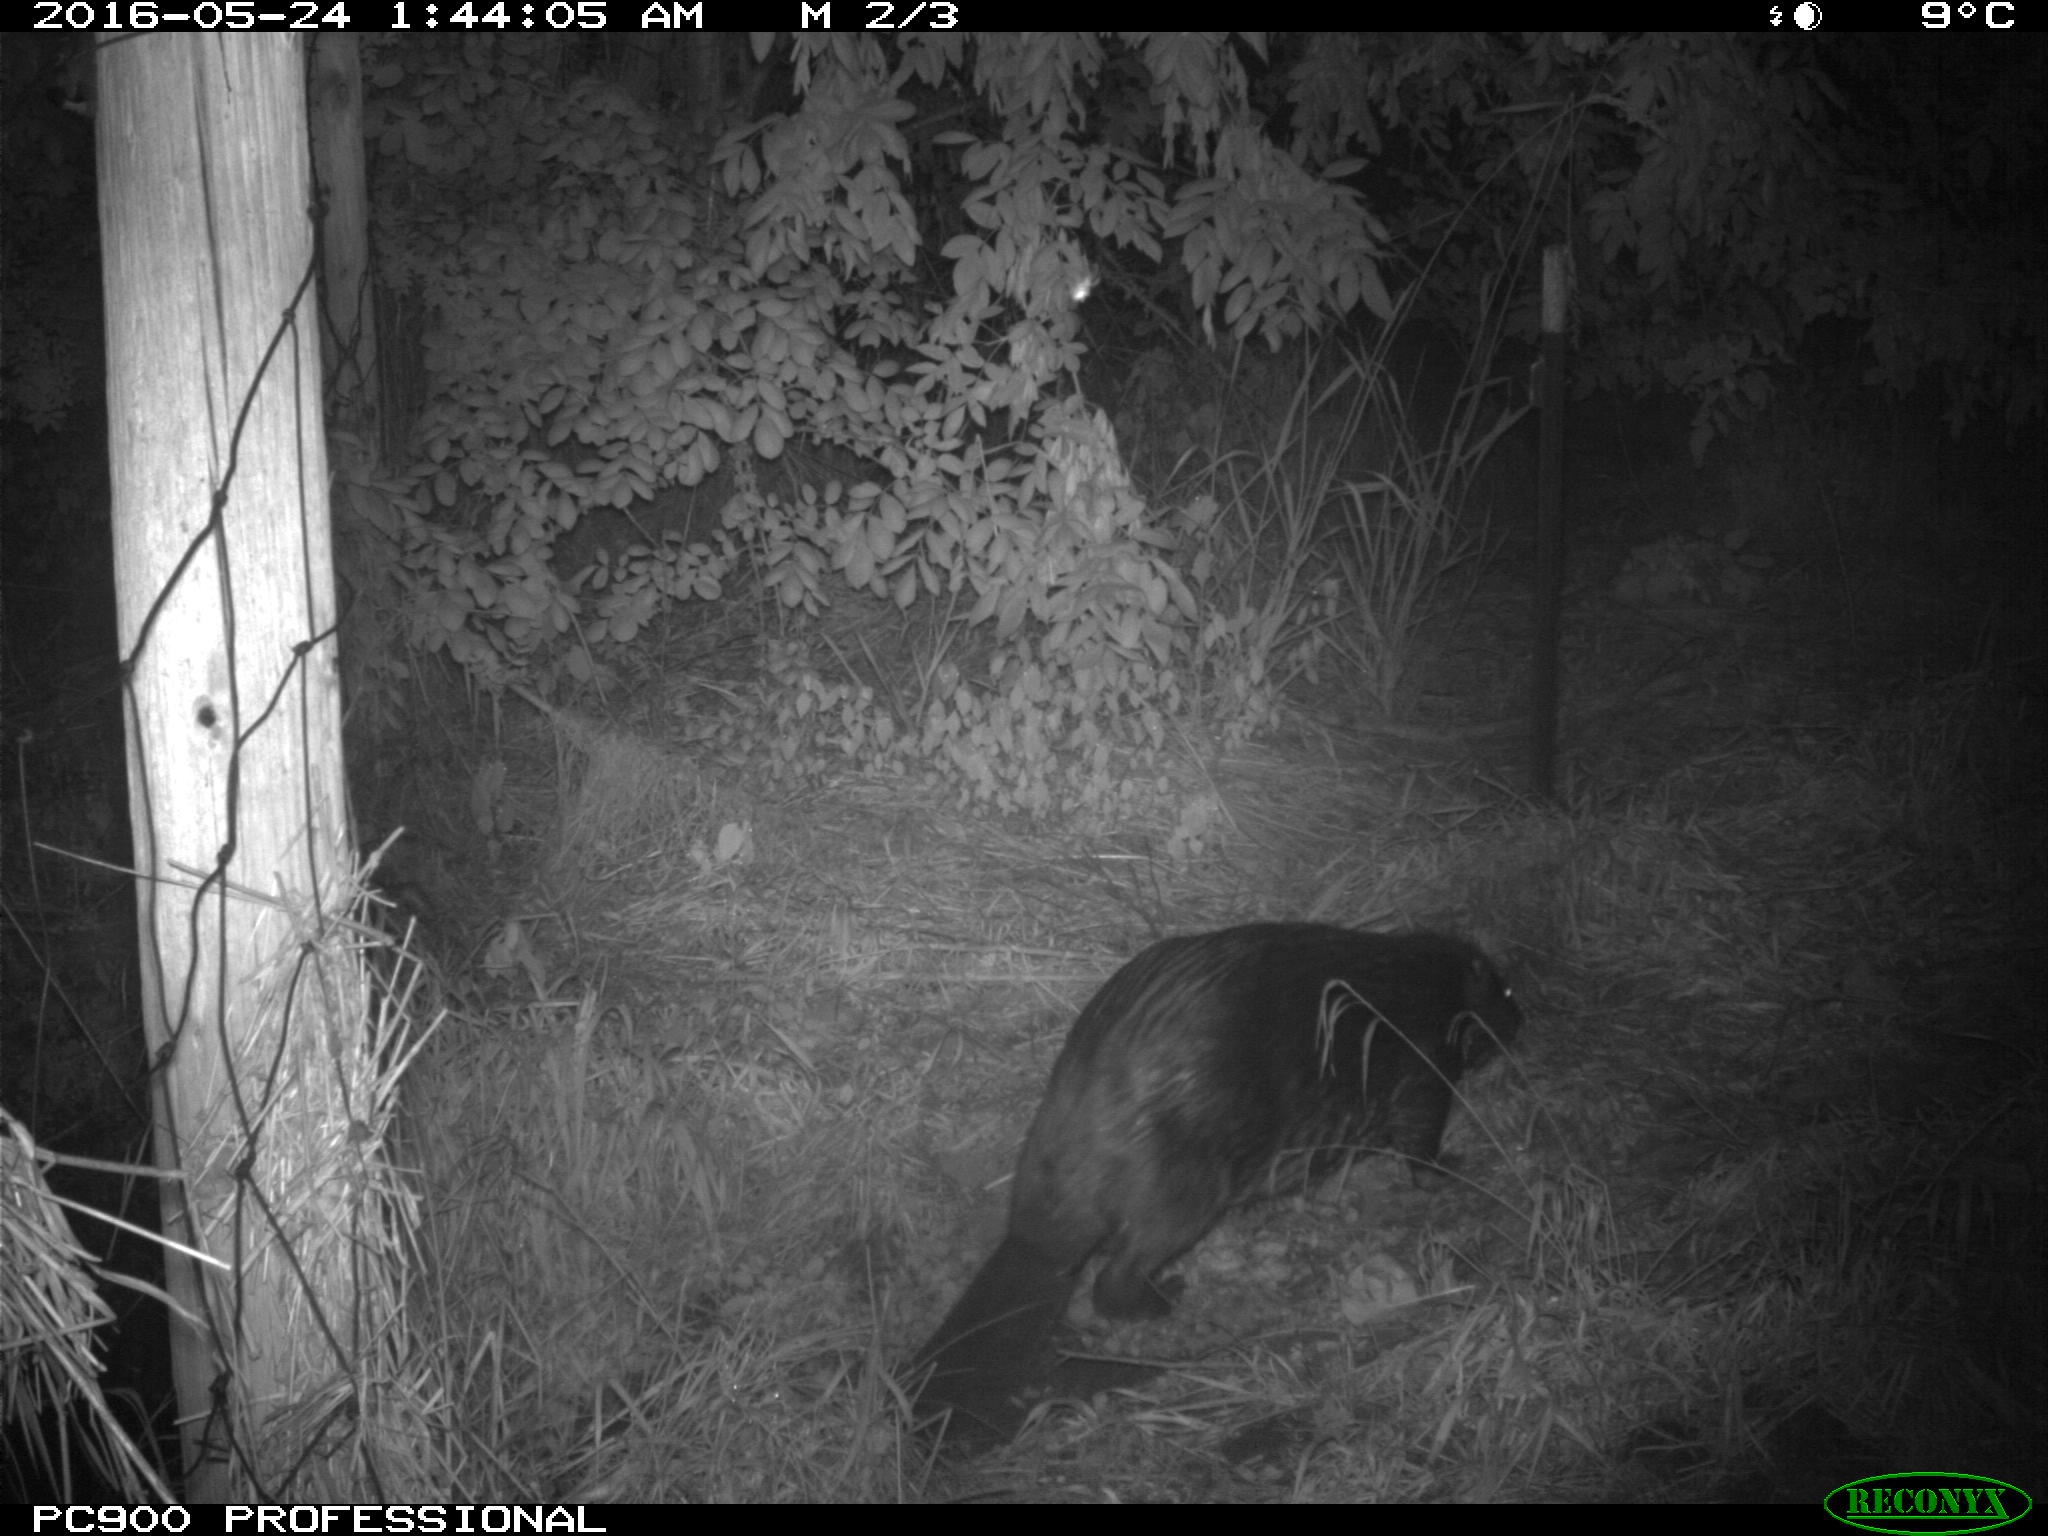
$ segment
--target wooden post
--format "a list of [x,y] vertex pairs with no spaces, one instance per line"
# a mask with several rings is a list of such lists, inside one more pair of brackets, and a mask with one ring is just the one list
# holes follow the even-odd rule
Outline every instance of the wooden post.
[[274,1217],[278,1151],[297,1116],[326,1108],[317,1085],[330,1045],[270,964],[293,947],[290,914],[327,887],[347,847],[318,337],[313,284],[302,43],[292,34],[124,34],[99,40],[98,159],[106,302],[112,512],[147,1034],[156,1096],[166,1233],[198,1257],[168,1252],[173,1348],[190,1501],[218,1500],[233,1487],[279,1487],[260,1464],[261,1426],[300,1391],[291,1339],[320,1283],[295,1275]]

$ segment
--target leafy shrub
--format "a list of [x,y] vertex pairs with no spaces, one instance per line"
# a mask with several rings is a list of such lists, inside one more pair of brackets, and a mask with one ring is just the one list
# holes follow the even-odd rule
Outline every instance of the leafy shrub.
[[[1019,810],[1110,804],[1124,776],[1151,773],[1170,722],[1192,714],[1228,741],[1262,726],[1287,678],[1339,661],[1382,704],[1394,697],[1417,610],[1475,533],[1460,508],[1471,471],[1505,423],[1490,366],[1500,346],[1536,336],[1531,254],[1546,239],[1575,246],[1582,383],[1692,397],[1695,453],[1767,402],[1804,329],[1822,318],[1861,322],[1872,376],[1899,388],[1939,370],[1961,415],[2039,416],[2038,309],[2016,299],[1968,325],[1921,302],[1938,249],[1892,238],[1901,191],[1841,170],[1871,164],[1886,141],[1846,132],[1842,97],[1816,57],[1786,58],[1783,42],[1661,36],[1281,38],[1064,34],[1009,38],[804,36],[791,46],[800,106],[728,133],[710,156],[681,154],[659,119],[614,85],[565,77],[552,40],[470,41],[372,54],[381,275],[429,316],[422,457],[387,485],[411,643],[445,648],[485,682],[605,683],[618,657],[674,605],[766,592],[791,643],[838,592],[932,610],[914,708],[784,657],[757,752],[814,767],[839,752],[875,769],[943,772],[969,796]],[[1248,451],[1211,433],[1206,478],[1180,481],[1179,506],[1147,507],[1131,484],[1109,422],[1072,392],[1082,349],[1074,307],[1101,264],[1176,263],[1184,302],[1151,301],[1178,342],[1289,342],[1358,307],[1391,326],[1415,316],[1461,338],[1469,366],[1441,433],[1386,383],[1384,328],[1331,394],[1289,404],[1270,444]],[[717,516],[626,543],[603,562],[558,570],[561,536],[680,487],[698,490]],[[2011,240],[1972,246],[1985,291],[2025,293]],[[815,754],[791,747],[799,723],[837,713],[843,728]],[[794,443],[830,462],[803,480],[772,472]],[[964,86],[940,132],[912,104]],[[1994,143],[1979,142],[1985,188],[2012,181]]]
[[[488,58],[468,48],[379,67],[374,135],[386,158],[381,241],[387,278],[425,294],[434,398],[421,427],[424,455],[398,496],[415,643],[447,649],[483,679],[602,680],[609,649],[632,643],[668,604],[721,598],[740,566],[787,610],[817,614],[837,581],[906,609],[923,598],[969,598],[961,623],[990,627],[987,673],[928,699],[922,721],[886,719],[880,703],[776,662],[790,691],[761,742],[785,762],[811,762],[799,724],[856,709],[835,744],[872,767],[911,744],[978,798],[1025,811],[1102,805],[1113,797],[1115,754],[1156,752],[1173,711],[1195,603],[1128,480],[1105,417],[1058,391],[1080,358],[1073,308],[1090,279],[1081,230],[1156,254],[1169,217],[1157,177],[1126,152],[1072,144],[1014,121],[1001,141],[945,136],[972,185],[964,231],[946,242],[951,299],[921,301],[913,267],[918,235],[890,167],[907,164],[900,104],[853,70],[820,71],[801,111],[728,137],[717,152],[718,189],[688,184],[650,115],[603,83],[552,84],[541,53],[505,47]],[[629,509],[666,486],[701,486],[724,471],[716,540],[669,537],[634,545],[579,580],[554,568],[555,541],[601,508]],[[796,438],[850,454],[868,473],[780,493],[759,470]],[[1236,277],[1225,310],[1243,328],[1299,329],[1308,311],[1288,284]],[[1222,251],[1195,255],[1199,282],[1224,290]],[[1212,186],[1193,205],[1211,213],[1225,192]]]

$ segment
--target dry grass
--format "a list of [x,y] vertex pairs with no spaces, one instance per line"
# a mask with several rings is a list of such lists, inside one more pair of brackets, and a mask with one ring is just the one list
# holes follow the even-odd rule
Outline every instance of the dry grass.
[[[487,902],[414,1016],[449,1015],[406,1085],[402,1161],[418,1167],[421,1231],[391,1352],[356,1364],[368,1400],[410,1405],[383,1442],[415,1445],[409,1480],[462,1498],[884,1501],[995,1493],[1042,1499],[1385,1500],[1809,1496],[1876,1466],[1955,1463],[2025,1482],[2041,1410],[2039,1074],[2015,952],[2003,705],[1990,678],[1916,691],[1863,716],[1739,733],[1617,801],[1565,814],[1516,805],[1455,759],[1422,773],[1417,742],[1327,734],[1186,761],[1146,819],[1088,836],[971,820],[895,782],[849,778],[779,801],[661,746],[658,730],[559,713],[508,733],[483,795],[534,831],[517,897]],[[1234,1215],[1188,1258],[1189,1293],[1175,1319],[1104,1334],[1077,1302],[1086,1345],[1166,1365],[1145,1385],[1047,1405],[1016,1444],[975,1462],[937,1461],[904,1427],[901,1364],[995,1239],[1009,1163],[1072,1010],[1120,960],[1153,936],[1261,915],[1465,928],[1510,961],[1531,1016],[1520,1056],[1478,1080],[1454,1136],[1470,1181],[1427,1202],[1377,1168]],[[61,1252],[49,1247],[7,1313],[45,1319],[12,1342],[9,1362],[62,1362],[91,1319]],[[12,1249],[53,1232],[19,1158],[4,1211]],[[1161,854],[1199,800],[1213,852],[1177,861]],[[109,1436],[102,1475],[146,1477]]]
[[[1305,709],[1280,739],[1226,752],[1197,738],[1118,825],[1050,830],[968,814],[900,780],[847,775],[784,791],[681,744],[755,660],[723,631],[691,635],[634,690],[584,712],[507,710],[488,743],[451,733],[416,763],[437,851],[433,980],[413,1016],[448,1018],[405,1084],[400,1149],[421,1214],[389,1352],[357,1363],[356,1381],[411,1405],[419,1477],[460,1498],[855,1502],[993,1495],[1068,1501],[1811,1498],[1846,1478],[1908,1465],[1956,1465],[2025,1484],[2040,1464],[2042,1337],[2038,757],[2006,679],[1987,669],[1880,691],[1813,676],[1795,638],[1748,616],[1710,645],[1606,614],[1615,642],[1574,666],[1569,810],[1528,807],[1503,790],[1490,734],[1428,704],[1502,697],[1500,635],[1415,659],[1416,723],[1346,731]],[[904,1425],[901,1365],[996,1239],[1011,1160],[1073,1011],[1119,962],[1154,937],[1266,916],[1462,929],[1506,961],[1530,1015],[1519,1055],[1475,1081],[1452,1137],[1468,1181],[1429,1200],[1398,1187],[1382,1165],[1233,1215],[1188,1257],[1189,1292],[1173,1320],[1107,1331],[1075,1305],[1084,1346],[1163,1365],[1147,1384],[1046,1406],[1018,1442],[976,1462],[940,1461]],[[84,1316],[51,1311],[10,1341],[9,1363],[51,1356]],[[51,1245],[12,1313],[81,1295]],[[837,651],[882,667],[900,642],[838,614]],[[17,1171],[0,1218],[43,1207]]]
[[[1514,805],[1467,771],[1414,772],[1417,747],[1323,736],[1186,762],[1150,819],[1084,838],[968,819],[894,782],[852,778],[775,802],[659,748],[659,729],[556,719],[573,767],[509,939],[501,926],[411,1103],[433,1207],[421,1304],[457,1361],[465,1496],[884,1501],[1004,1490],[1034,1498],[1376,1499],[1657,1498],[1806,1491],[1780,1443],[1817,1413],[1884,1466],[1943,1437],[2014,1466],[2011,1427],[2039,1408],[1958,1311],[2008,1337],[2008,1363],[2035,1362],[1998,1303],[2039,1269],[2035,1077],[1989,1117],[1936,1029],[1944,988],[1918,989],[1900,954],[1984,943],[1999,921],[1986,891],[1974,934],[1947,913],[1916,932],[1931,852],[1889,829],[1938,835],[1943,857],[1981,861],[1966,809],[1985,690],[1951,685],[1840,729],[1743,733],[1614,803],[1563,814]],[[903,1427],[897,1367],[994,1241],[1008,1165],[1072,1010],[1120,960],[1153,936],[1263,915],[1464,927],[1511,960],[1531,1013],[1522,1057],[1478,1082],[1462,1130],[1472,1183],[1426,1206],[1374,1174],[1236,1215],[1189,1258],[1190,1294],[1174,1321],[1102,1336],[1076,1304],[1091,1344],[1172,1363],[1147,1386],[1048,1406],[1016,1445],[973,1464],[937,1463]],[[1198,797],[1220,852],[1176,862],[1159,855]],[[556,756],[539,735],[511,745],[512,785]]]
[[[207,1254],[200,1271],[211,1315],[247,1320],[277,1394],[259,1403],[229,1397],[235,1487],[276,1497],[424,1497],[447,1480],[439,1454],[446,1414],[434,1360],[406,1330],[402,1288],[411,1263],[416,1194],[387,1155],[399,1083],[432,1032],[432,1014],[414,993],[415,967],[368,919],[363,870],[335,863],[319,902],[304,908],[236,888],[226,898],[256,907],[267,963],[246,988],[267,1029],[238,1039],[233,1100],[208,1107],[236,1133],[192,1141],[210,1155],[235,1157],[232,1177],[187,1170],[188,1187],[215,1191],[208,1203],[191,1200]],[[75,1240],[43,1178],[57,1164],[148,1182],[162,1177],[155,1169],[41,1155],[11,1117],[0,1170],[0,1319],[5,1319],[6,1418],[28,1446],[22,1493],[117,1492],[129,1498],[170,1498],[153,1458],[100,1393],[99,1328],[113,1316],[95,1279],[174,1305],[160,1288],[100,1261]],[[154,1242],[164,1240],[97,1209],[85,1214]],[[380,953],[381,984],[372,986],[368,951]],[[232,1271],[217,1255],[229,1249],[244,1261]],[[152,1422],[148,1406],[130,1421]]]
[[147,1451],[137,1444],[111,1408],[101,1386],[101,1348],[97,1331],[113,1314],[92,1283],[92,1263],[78,1243],[44,1172],[55,1156],[39,1151],[21,1122],[0,1109],[0,1420],[13,1428],[10,1458],[4,1487],[10,1500],[25,1502],[43,1488],[71,1503],[96,1486],[77,1482],[81,1468],[131,1502],[170,1502],[171,1496]]

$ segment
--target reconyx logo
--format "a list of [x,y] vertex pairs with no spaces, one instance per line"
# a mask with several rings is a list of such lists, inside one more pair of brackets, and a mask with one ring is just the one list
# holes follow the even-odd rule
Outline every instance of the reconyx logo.
[[1869,1532],[1953,1535],[1997,1529],[2021,1518],[2033,1507],[2030,1496],[2015,1486],[1996,1479],[1949,1472],[1910,1472],[1874,1476],[1840,1486],[1825,1497],[1824,1508],[1843,1523]]

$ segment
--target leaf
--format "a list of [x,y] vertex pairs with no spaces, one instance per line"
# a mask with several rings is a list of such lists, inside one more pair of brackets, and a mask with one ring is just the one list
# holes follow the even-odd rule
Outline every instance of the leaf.
[[975,250],[956,261],[953,273],[953,283],[956,297],[977,305],[987,302],[991,288],[984,252],[977,240]]
[[1368,260],[1360,262],[1357,276],[1358,292],[1370,313],[1383,321],[1391,321],[1395,313],[1395,306],[1385,286],[1377,264]]
[[1002,595],[998,605],[996,634],[999,640],[1006,640],[1015,634],[1021,625],[1026,612],[1027,593],[1020,587],[1012,587]]

